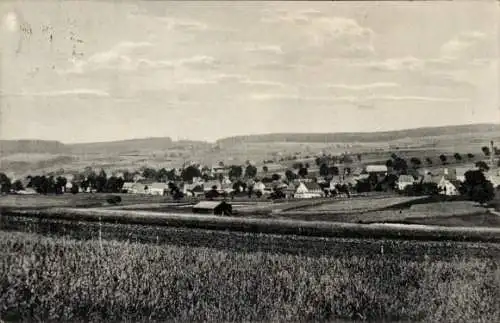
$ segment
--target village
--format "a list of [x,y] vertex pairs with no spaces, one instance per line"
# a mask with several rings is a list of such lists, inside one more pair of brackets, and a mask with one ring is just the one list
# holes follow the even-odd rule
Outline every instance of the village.
[[265,160],[259,165],[248,160],[244,165],[226,165],[222,162],[211,166],[204,165],[194,162],[187,162],[181,167],[169,169],[144,168],[136,171],[108,172],[102,169],[98,173],[89,166],[82,173],[37,175],[12,180],[3,175],[2,192],[21,195],[43,194],[116,193],[139,196],[163,196],[177,200],[211,200],[215,199],[246,200],[278,200],[332,198],[347,198],[362,193],[375,192],[408,195],[437,195],[458,196],[464,193],[463,189],[467,171],[480,171],[493,188],[500,186],[500,176],[495,157],[498,150],[491,141],[489,147],[483,147],[482,151],[484,158],[471,163],[472,154],[463,157],[458,154],[453,155],[455,163],[440,155],[441,165],[433,165],[428,157],[426,165],[416,157],[406,159],[394,153],[383,163],[363,163],[360,156],[344,154],[339,156],[320,154],[301,159],[292,158],[294,163],[287,165],[281,161]]

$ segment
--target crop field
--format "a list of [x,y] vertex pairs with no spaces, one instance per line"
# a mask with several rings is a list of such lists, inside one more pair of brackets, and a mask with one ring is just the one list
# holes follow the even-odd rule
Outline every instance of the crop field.
[[357,211],[373,210],[390,207],[396,205],[421,199],[420,197],[411,197],[397,196],[395,197],[384,197],[376,198],[372,197],[368,198],[354,198],[350,199],[336,200],[330,203],[323,203],[316,205],[302,207],[292,211],[302,211],[314,213],[315,212],[343,212],[347,213]]
[[59,207],[71,207],[106,206],[107,204],[106,199],[111,195],[119,195],[122,199],[121,205],[145,203],[158,203],[172,201],[168,197],[147,195],[125,194],[107,194],[101,193],[95,194],[79,193],[81,194],[45,195],[0,195],[0,208],[36,208]]
[[[497,245],[451,244],[437,247],[447,251],[448,257],[432,254],[433,244],[416,243],[412,246],[390,242],[384,243],[390,251],[390,245],[402,255],[408,254],[407,248],[411,248],[424,257],[410,258],[399,257],[396,253],[378,252],[375,257],[361,251],[373,242],[365,241],[357,245],[342,241],[324,242],[324,255],[310,256],[309,251],[319,248],[316,244],[287,237],[288,246],[296,245],[301,252],[296,254],[284,253],[280,250],[254,251],[227,248],[219,249],[194,246],[175,246],[170,244],[126,242],[111,240],[76,240],[72,238],[3,231],[0,238],[0,318],[4,320],[29,321],[138,321],[145,320],[168,321],[307,321],[330,320],[371,321],[376,320],[438,322],[471,321],[496,322],[500,316],[500,271]],[[328,253],[328,246],[338,243],[346,251],[335,254]],[[496,250],[496,255],[480,256],[472,251],[484,249]],[[256,245],[262,236],[246,237],[249,245]]]

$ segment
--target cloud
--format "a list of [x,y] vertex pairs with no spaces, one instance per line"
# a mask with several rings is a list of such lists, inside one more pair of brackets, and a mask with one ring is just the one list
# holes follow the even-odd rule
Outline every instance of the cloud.
[[458,102],[468,102],[470,99],[462,98],[431,97],[423,96],[407,96],[385,95],[384,96],[378,95],[372,95],[364,97],[356,96],[340,96],[336,97],[332,96],[320,96],[310,97],[294,94],[271,94],[257,93],[250,96],[251,99],[257,101],[287,100],[296,101],[319,101],[335,103],[336,102],[343,102],[355,104],[378,101],[410,101],[433,102],[449,103]]
[[280,55],[278,54],[283,54],[283,49],[278,45],[269,45],[255,44],[251,44],[253,45],[248,45],[245,49],[246,52],[267,53]]
[[482,40],[486,38],[486,35],[483,33],[475,31],[469,32],[464,32],[457,35],[441,46],[440,52],[442,57],[452,58],[454,59],[458,58],[466,51]]
[[176,30],[189,32],[192,31],[204,31],[208,29],[208,25],[195,20],[189,19],[183,19],[175,17],[161,17],[157,19],[167,25],[168,30]]
[[104,91],[95,89],[79,88],[80,89],[62,90],[55,91],[35,92],[22,92],[8,95],[11,96],[34,97],[51,97],[72,96],[79,96],[81,95],[97,97],[110,97],[109,93]]
[[407,57],[391,58],[385,60],[357,63],[352,64],[355,66],[369,67],[375,70],[386,71],[413,71],[422,70],[425,66],[425,61],[421,59],[416,58],[412,56],[405,56]]
[[284,87],[286,86],[282,83],[273,81],[263,80],[256,80],[246,79],[240,82],[243,84],[252,85],[270,87]]
[[376,35],[372,29],[362,26],[354,19],[340,16],[332,17],[323,16],[321,12],[313,10],[287,11],[280,10],[272,11],[267,10],[261,21],[265,23],[275,24],[279,25],[286,24],[296,28],[296,31],[289,31],[303,37],[300,47],[308,47],[319,48],[323,50],[322,55],[346,57],[364,57],[372,55],[376,52],[373,43],[373,37]]
[[342,89],[351,90],[363,90],[381,88],[390,88],[399,87],[400,85],[396,83],[384,82],[376,82],[378,83],[360,84],[355,85],[343,84],[327,84],[327,87],[330,88]]
[[135,42],[125,41],[117,44],[109,50],[93,54],[88,59],[83,60],[72,58],[70,61],[73,66],[66,70],[60,71],[61,74],[81,74],[89,70],[108,69],[112,69],[131,70],[136,68],[136,64],[131,57],[135,49],[154,46],[153,44],[148,42]]

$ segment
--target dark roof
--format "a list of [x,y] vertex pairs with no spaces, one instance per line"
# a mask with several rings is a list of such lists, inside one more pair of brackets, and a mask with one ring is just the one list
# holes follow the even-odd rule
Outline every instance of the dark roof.
[[193,206],[193,208],[208,209],[214,209],[219,206],[227,204],[226,202],[222,201],[202,201]]
[[319,185],[318,183],[314,182],[304,182],[304,184],[308,190],[322,190],[322,189]]

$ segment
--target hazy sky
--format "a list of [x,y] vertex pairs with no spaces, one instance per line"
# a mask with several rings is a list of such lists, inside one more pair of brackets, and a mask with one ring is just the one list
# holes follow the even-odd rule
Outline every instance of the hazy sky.
[[179,138],[211,140],[230,135],[277,132],[325,132],[386,130],[413,127],[499,121],[499,7],[494,1],[456,2],[331,3],[327,2],[171,2],[37,1],[4,2],[0,3],[1,30],[0,137],[4,139],[25,138],[55,139],[65,142],[81,142],[164,136]]

